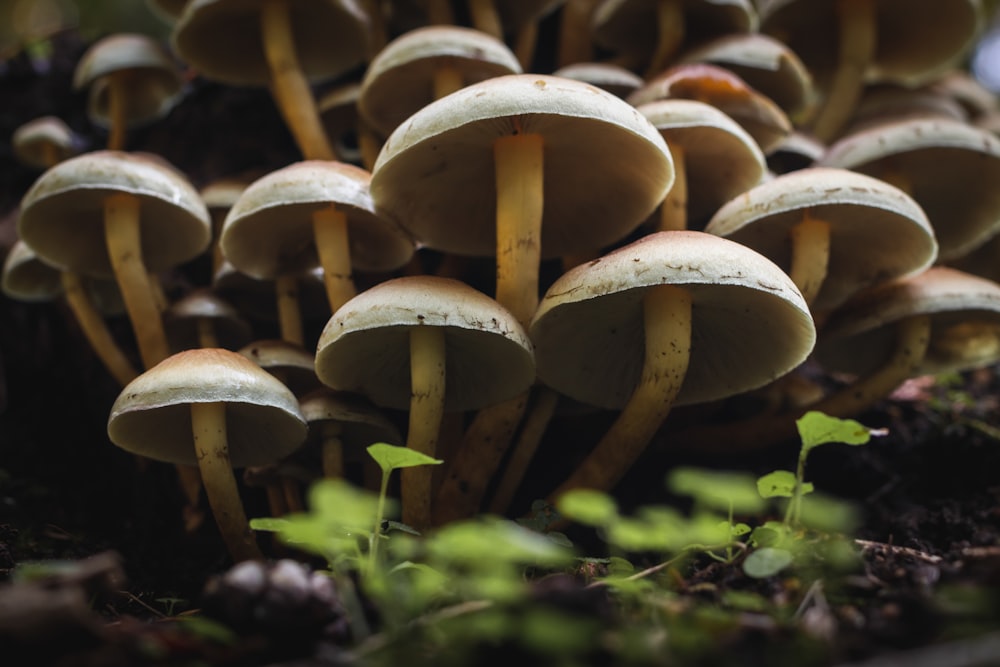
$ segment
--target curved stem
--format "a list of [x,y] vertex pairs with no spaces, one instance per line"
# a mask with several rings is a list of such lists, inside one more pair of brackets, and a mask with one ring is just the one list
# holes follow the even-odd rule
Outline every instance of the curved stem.
[[827,273],[830,250],[830,223],[813,217],[807,210],[800,221],[790,229],[791,253],[791,263],[789,275],[800,290],[807,305],[812,306],[824,283]]
[[[435,456],[444,409],[446,364],[445,357],[445,337],[443,327],[417,326],[410,330],[411,395],[407,447],[431,457]],[[430,526],[433,470],[432,466],[416,466],[402,469],[401,474],[401,489],[403,522],[420,530]]]
[[276,296],[281,336],[283,340],[302,346],[304,342],[303,326],[299,298],[299,285],[297,277],[288,275],[276,277]]
[[658,0],[656,7],[657,41],[655,48],[647,67],[644,78],[649,79],[663,71],[678,52],[685,37],[685,19],[682,4],[683,0]]
[[127,93],[126,89],[127,75],[123,72],[112,72],[108,77],[108,84],[107,88],[108,100],[109,132],[107,150],[125,151],[127,126]]
[[356,294],[356,289],[352,275],[347,215],[332,204],[313,213],[313,226],[314,238],[321,265],[323,269],[323,277],[331,312],[336,312],[342,305]]
[[503,514],[508,510],[513,497],[524,477],[555,411],[559,395],[549,387],[541,387],[536,394],[535,400],[531,410],[525,418],[521,430],[489,507],[490,513]]
[[494,144],[494,153],[497,200],[496,220],[497,236],[497,267],[496,300],[514,315],[526,329],[538,305],[538,277],[541,254],[541,231],[543,207],[543,180],[544,140],[540,134],[519,134],[498,138]]
[[558,38],[556,62],[558,68],[577,63],[593,61],[594,57],[594,49],[591,37],[591,15],[601,0],[570,0],[562,6],[558,31]]
[[190,404],[191,418],[196,455],[206,494],[221,534],[232,558],[237,561],[263,558],[248,522],[239,493],[229,456],[228,449],[225,403],[220,402]]
[[686,375],[690,354],[692,298],[686,289],[669,285],[660,285],[648,289],[644,297],[645,345],[643,370],[639,383],[616,420],[590,453],[569,477],[549,496],[553,500],[566,491],[578,488],[590,488],[605,491],[611,490],[639,457],[668,414]]
[[152,282],[144,264],[140,234],[140,202],[137,196],[126,193],[115,193],[105,199],[104,217],[106,245],[118,286],[135,335],[144,366],[150,368],[169,356],[170,352]]
[[305,159],[316,159],[333,160],[337,158],[324,131],[310,86],[302,70],[296,54],[288,0],[263,0],[261,7],[261,32],[265,54],[271,74],[273,95],[285,121]]
[[674,182],[660,206],[660,217],[657,231],[666,231],[687,230],[688,188],[684,148],[668,141],[667,145],[673,158],[675,177]]
[[114,339],[101,315],[95,308],[78,274],[71,271],[62,271],[61,280],[66,300],[91,348],[115,380],[123,387],[138,375],[132,364]]
[[874,0],[839,0],[837,7],[839,27],[839,61],[830,87],[825,96],[825,102],[818,112],[813,129],[813,134],[822,141],[829,142],[835,138],[853,112],[861,93],[864,75],[875,54],[876,44],[876,24]]

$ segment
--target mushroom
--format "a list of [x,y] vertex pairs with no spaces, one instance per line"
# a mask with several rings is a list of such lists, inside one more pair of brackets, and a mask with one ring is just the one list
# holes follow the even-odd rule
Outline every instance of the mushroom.
[[101,39],[92,44],[78,62],[73,79],[74,89],[88,89],[87,114],[93,123],[109,129],[108,150],[124,150],[126,130],[164,117],[178,103],[183,91],[183,81],[175,62],[158,41],[145,34],[117,33]]
[[314,355],[304,348],[288,341],[277,339],[262,339],[251,342],[239,349],[238,353],[246,357],[275,377],[291,390],[297,396],[301,396],[317,389],[322,386],[316,375]]
[[[294,281],[296,274],[318,265],[322,266],[330,311],[335,311],[356,293],[352,268],[368,271],[390,271],[406,265],[414,251],[413,242],[393,223],[376,214],[369,190],[370,175],[366,170],[344,163],[319,160],[305,160],[271,172],[247,186],[230,210],[224,223],[219,243],[224,257],[241,271],[255,277],[276,279],[279,283],[279,308],[282,303],[283,283]],[[289,318],[284,317],[282,331],[290,332]],[[289,335],[289,341],[302,344],[300,335]]]
[[[531,343],[518,321],[493,299],[457,280],[430,276],[408,276],[388,280],[360,293],[334,313],[319,339],[316,356],[316,373],[324,384],[337,390],[361,394],[380,407],[410,411],[406,444],[410,448],[433,457],[444,412],[472,410],[505,401],[529,390],[535,375]],[[418,528],[426,528],[431,522],[432,472],[426,465],[402,470],[403,521]]]
[[674,183],[661,205],[656,230],[702,229],[705,223],[720,206],[758,184],[764,177],[766,170],[765,158],[757,144],[736,122],[715,107],[694,100],[666,99],[641,105],[637,108],[661,133],[672,155],[675,172]]
[[199,288],[191,291],[169,306],[164,313],[164,325],[167,336],[175,351],[199,347],[223,348],[232,350],[240,348],[252,339],[251,327],[234,306],[224,300],[208,288]]
[[553,76],[577,80],[605,90],[618,97],[625,99],[644,84],[643,79],[636,74],[622,66],[606,62],[576,62],[560,68],[553,72]]
[[890,81],[914,87],[927,82],[953,66],[969,49],[982,26],[983,12],[979,0],[940,0],[936,2],[890,2],[867,0],[765,0],[759,4],[760,31],[788,44],[801,58],[816,80],[822,96],[819,112],[812,124],[812,131],[821,141],[828,142],[836,138],[855,107],[864,83]]
[[207,78],[232,85],[251,86],[269,86],[276,103],[303,156],[307,159],[335,159],[335,155],[323,130],[311,89],[311,81],[339,76],[362,62],[367,55],[369,20],[355,0],[254,0],[190,0],[174,27],[172,41],[177,53]]
[[91,295],[94,286],[72,271],[61,271],[41,261],[33,251],[19,239],[12,247],[5,258],[2,275],[2,291],[12,298],[27,302],[48,301],[63,296],[89,345],[114,379],[122,386],[134,379],[138,374],[129,358],[117,343],[107,326]]
[[757,28],[757,14],[751,0],[604,0],[595,9],[592,19],[593,39],[601,46],[626,55],[640,54],[641,61],[646,63],[644,76],[648,78],[662,71],[685,46],[689,47],[712,37],[726,34],[755,32]]
[[51,115],[37,118],[27,122],[16,128],[11,137],[11,145],[15,155],[22,164],[42,170],[47,169],[62,161],[78,154],[82,146],[82,139],[71,130],[60,118]]
[[816,165],[848,169],[878,178],[894,185],[910,195],[923,209],[933,228],[939,245],[938,261],[942,263],[958,258],[981,245],[1000,230],[1000,191],[992,185],[1000,179],[1000,139],[988,132],[961,122],[937,118],[904,120],[880,124],[844,137],[830,147]]
[[936,260],[937,245],[932,228],[920,206],[908,195],[888,183],[846,169],[810,168],[783,175],[761,184],[721,206],[704,230],[738,242],[766,256],[788,272],[815,314],[833,309],[855,293],[878,283],[923,271]]
[[610,491],[638,458],[673,406],[711,401],[759,387],[783,375],[802,363],[812,350],[816,334],[810,312],[797,288],[783,271],[764,256],[738,243],[698,231],[655,232],[585,265],[574,268],[555,281],[545,295],[531,323],[530,334],[535,346],[539,380],[562,394],[591,405],[621,411],[613,424],[578,466],[550,497],[581,487]]
[[138,377],[124,388],[112,406],[107,426],[108,435],[113,443],[126,450],[147,457],[180,465],[198,466],[210,506],[231,557],[237,561],[262,557],[247,520],[232,468],[261,465],[281,459],[300,445],[306,436],[307,428],[296,399],[285,386],[243,356],[228,350],[205,348],[183,351],[171,356]]
[[95,151],[66,160],[44,172],[23,197],[17,233],[46,263],[86,276],[105,277],[114,276],[122,295],[145,368],[151,368],[170,354],[151,273],[159,271],[198,256],[211,242],[209,215],[197,192],[183,175],[163,160],[150,155],[115,151]]
[[359,113],[369,126],[382,136],[388,136],[406,119],[431,102],[468,85],[499,76],[522,72],[516,57],[501,39],[474,29],[455,26],[428,26],[409,31],[392,40],[371,62],[362,81],[358,104]]

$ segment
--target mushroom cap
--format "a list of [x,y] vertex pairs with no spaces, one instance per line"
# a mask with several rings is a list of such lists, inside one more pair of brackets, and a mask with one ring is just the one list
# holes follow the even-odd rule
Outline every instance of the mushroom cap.
[[813,136],[800,131],[793,131],[782,140],[767,156],[767,164],[770,169],[777,174],[782,174],[813,166],[815,162],[821,158],[826,151],[826,145]]
[[554,389],[584,403],[610,409],[623,408],[640,379],[644,354],[643,293],[650,287],[666,284],[685,288],[692,297],[691,349],[688,370],[674,404],[681,405],[715,400],[763,386],[798,366],[811,352],[816,336],[813,320],[799,290],[779,267],[759,253],[732,241],[698,231],[656,232],[564,273],[546,292],[529,327],[535,345],[538,378]]
[[438,25],[422,27],[405,33],[389,42],[372,60],[362,81],[358,107],[359,113],[380,135],[387,136],[411,115],[434,100],[433,77],[439,67],[448,66],[458,70],[464,85],[522,71],[516,56],[504,42],[479,30],[457,26]]
[[713,106],[692,100],[668,99],[643,104],[637,108],[662,133],[669,146],[682,147],[689,185],[687,206],[690,229],[700,228],[715,211],[726,202],[756,185],[764,178],[766,170],[765,158],[758,145],[744,129],[727,115]]
[[[275,280],[255,278],[237,270],[231,263],[224,260],[213,275],[212,282],[213,289],[236,307],[238,311],[253,319],[274,322],[278,321],[277,296],[277,285]],[[299,293],[300,310],[304,319],[314,321],[318,318],[327,319],[330,314],[330,308],[323,279],[322,267],[315,267],[296,274]]]
[[624,99],[643,85],[644,81],[639,75],[618,64],[606,62],[578,62],[569,64],[554,71],[553,76],[577,80],[602,89]]
[[[965,54],[981,28],[983,13],[979,0],[937,0],[933,2],[914,2],[910,0],[880,0],[873,3],[877,30],[875,56],[866,73],[868,81],[892,81],[912,86],[921,84],[949,69]],[[761,0],[759,4],[760,32],[770,35],[787,44],[800,56],[822,87],[826,85],[836,65],[839,46],[835,0]]]
[[[271,79],[271,74],[264,52],[260,26],[261,0],[190,0],[174,27],[172,42],[177,53],[207,78],[238,86],[267,86]],[[356,0],[299,0],[287,3],[299,63],[306,77],[314,81],[335,77],[361,63],[366,53],[368,37],[368,18]]]
[[227,349],[237,349],[249,342],[253,336],[252,328],[235,307],[208,288],[199,288],[192,291],[170,305],[164,313],[163,320],[164,328],[173,347],[178,350],[199,347],[198,320],[209,320],[220,347]]
[[194,258],[207,248],[211,239],[211,226],[208,212],[198,193],[182,174],[163,160],[150,154],[113,151],[94,151],[71,158],[54,166],[42,174],[23,197],[17,233],[44,261],[57,267],[96,277],[109,277],[113,275],[105,241],[104,224],[104,200],[117,192],[132,194],[140,199],[141,239],[144,264],[151,271],[160,271]]
[[1000,139],[989,132],[957,121],[941,119],[913,119],[881,124],[844,137],[831,146],[816,165],[849,169],[891,182],[902,181],[906,190],[923,209],[934,228],[939,247],[939,261],[947,261],[964,255],[1000,231],[1000,190],[994,185],[1000,181]]
[[197,465],[193,440],[190,407],[192,403],[226,403],[228,450],[233,467],[257,466],[275,462],[287,456],[305,440],[307,428],[296,399],[290,390],[272,376],[238,353],[216,348],[184,350],[169,357],[136,378],[123,389],[111,408],[107,429],[111,441],[122,449],[153,459],[177,464]]
[[300,345],[281,339],[264,339],[250,342],[237,352],[252,361],[264,370],[277,378],[297,396],[313,391],[322,386],[316,375],[314,355]]
[[145,34],[117,33],[98,40],[82,56],[74,72],[73,85],[75,89],[88,88],[87,114],[91,121],[105,128],[111,124],[109,81],[107,77],[118,72],[128,72],[127,93],[125,97],[125,117],[127,126],[143,125],[165,116],[179,100],[183,91],[183,81],[175,62],[160,42]]
[[457,280],[432,276],[407,276],[386,281],[358,294],[335,312],[322,332],[317,346],[316,373],[324,384],[335,389],[364,395],[379,406],[403,410],[409,409],[411,400],[409,331],[416,326],[435,326],[444,328],[446,354],[445,411],[458,411],[476,409],[506,400],[528,389],[534,380],[535,374],[531,341],[514,317],[492,298]]
[[[593,38],[597,44],[614,51],[635,52],[650,52],[655,46],[657,41],[656,0],[603,0],[594,9],[591,20]],[[758,23],[756,11],[750,0],[684,0],[683,5],[685,29],[685,44],[699,43],[716,36],[733,33],[747,33],[756,31]]]
[[325,422],[335,422],[341,425],[339,436],[346,449],[354,449],[380,442],[402,446],[406,442],[392,421],[381,411],[361,396],[344,392],[337,392],[325,387],[301,397],[300,406],[302,413],[310,427],[310,434],[307,443],[319,434],[312,426]]
[[767,35],[756,33],[724,35],[685,53],[681,62],[700,62],[714,64],[728,69],[745,81],[749,86],[771,99],[791,118],[801,118],[814,102],[815,91],[812,76],[796,53],[785,44]]
[[351,261],[354,268],[363,271],[391,271],[404,265],[414,253],[414,244],[399,227],[375,212],[369,188],[370,174],[362,168],[346,163],[322,160],[307,160],[294,163],[265,175],[245,188],[226,216],[219,242],[224,257],[241,271],[256,278],[271,278],[319,266],[313,231],[313,213],[332,204],[347,217]]
[[5,257],[0,282],[0,288],[4,294],[13,299],[26,302],[44,302],[51,301],[64,291],[59,270],[41,261],[36,253],[20,239],[13,244]]
[[932,228],[920,206],[902,190],[880,180],[844,169],[809,168],[782,175],[759,185],[722,206],[704,230],[751,247],[787,270],[791,263],[790,229],[807,215],[830,223],[830,251],[827,275],[813,305],[814,309],[823,310],[835,307],[860,290],[878,283],[923,271],[936,261],[937,245]]
[[47,162],[50,149],[54,151],[59,162],[80,153],[82,141],[60,118],[53,116],[43,116],[27,122],[16,128],[11,137],[11,144],[16,157],[24,164],[44,170],[50,166]]
[[965,370],[1000,362],[1000,284],[949,267],[935,266],[919,274],[880,285],[860,293],[836,310],[823,325],[814,355],[821,365],[832,371],[866,375],[881,367],[896,348],[896,322],[912,315],[925,314],[930,315],[931,335],[926,355],[915,374],[933,374]]
[[423,108],[408,119],[388,138],[373,168],[371,190],[376,209],[405,227],[418,241],[433,249],[463,255],[490,257],[496,255],[496,191],[493,146],[495,139],[519,133],[538,133],[544,137],[544,207],[541,240],[542,257],[550,257],[607,246],[630,233],[655,209],[673,183],[673,164],[661,134],[635,108],[611,94],[585,83],[552,76],[528,74],[503,76],[468,86]]
[[362,161],[358,138],[359,120],[358,102],[361,91],[361,84],[357,81],[351,81],[337,86],[325,92],[317,99],[316,104],[325,133],[332,143],[340,160],[360,165]]
[[715,106],[741,125],[755,140],[766,155],[792,131],[792,125],[787,115],[774,101],[750,86],[740,77],[728,69],[711,64],[698,62],[680,64],[669,68],[649,81],[629,96],[626,101],[635,106],[639,106],[662,99],[691,99]]

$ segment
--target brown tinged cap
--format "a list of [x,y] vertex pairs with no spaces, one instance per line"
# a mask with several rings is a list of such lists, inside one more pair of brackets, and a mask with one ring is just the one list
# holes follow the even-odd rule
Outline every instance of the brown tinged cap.
[[116,193],[128,193],[140,199],[143,260],[149,271],[160,271],[194,258],[207,248],[211,238],[210,222],[208,213],[198,193],[182,174],[162,160],[146,154],[111,151],[94,151],[64,161],[44,172],[23,197],[18,225],[19,236],[46,262],[58,267],[97,277],[111,277],[112,271],[105,240],[104,221],[104,203],[106,198]]
[[316,372],[324,384],[335,389],[364,395],[377,405],[406,411],[411,405],[409,332],[412,328],[425,326],[442,327],[445,331],[445,411],[460,411],[474,409],[504,401],[528,389],[535,378],[531,341],[519,323],[494,300],[460,281],[432,276],[409,276],[385,281],[359,294],[334,313],[321,335],[316,353]]
[[691,349],[687,371],[675,400],[676,405],[706,402],[763,386],[799,365],[809,355],[815,341],[815,330],[810,312],[797,288],[779,267],[759,253],[737,243],[698,231],[670,231],[653,233],[589,263],[574,268],[555,281],[542,300],[529,329],[534,342],[539,379],[557,391],[585,403],[609,409],[622,409],[638,384],[644,356],[643,296],[648,287],[670,285],[684,288],[691,296]]
[[230,458],[234,467],[257,466],[277,461],[289,454],[303,442],[307,429],[296,399],[290,390],[269,374],[241,355],[225,350],[209,348],[183,351],[171,356],[138,377],[125,387],[111,408],[107,431],[112,442],[128,451],[157,460],[184,465],[196,465],[190,410],[191,403],[225,403]]
[[44,116],[27,122],[17,128],[11,138],[11,145],[18,160],[28,166],[40,169],[46,169],[81,152],[83,141],[60,118],[53,116]]
[[469,86],[426,106],[403,123],[386,141],[372,172],[372,196],[377,209],[406,228],[420,242],[433,249],[462,255],[490,257],[496,255],[496,188],[492,144],[499,138],[521,133],[542,135],[544,144],[544,208],[541,235],[541,257],[554,257],[611,245],[632,231],[659,205],[673,181],[673,167],[668,150],[658,131],[633,107],[608,92],[580,82],[552,76],[525,74],[499,77]]

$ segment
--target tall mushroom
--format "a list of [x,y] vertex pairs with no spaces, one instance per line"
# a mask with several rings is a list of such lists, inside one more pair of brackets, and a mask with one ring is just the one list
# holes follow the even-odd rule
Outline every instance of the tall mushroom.
[[610,490],[639,457],[673,406],[715,400],[764,385],[797,367],[812,351],[816,333],[808,308],[791,279],[769,259],[746,247],[701,231],[656,232],[564,274],[550,286],[530,326],[540,381],[571,398],[599,407],[622,410],[613,424],[573,472],[551,495],[552,499],[567,490],[580,487]]
[[262,557],[248,523],[233,471],[234,467],[262,465],[281,459],[300,445],[306,437],[307,428],[296,399],[284,385],[241,355],[223,349],[205,348],[179,352],[142,374],[124,388],[111,409],[107,429],[111,441],[121,448],[150,458],[199,468],[209,503],[230,554],[237,561]]
[[[406,443],[409,448],[434,456],[443,412],[466,411],[501,402],[526,391],[534,380],[535,372],[530,339],[515,318],[493,299],[457,280],[430,276],[409,276],[388,280],[358,294],[335,313],[321,335],[316,354],[316,372],[322,382],[332,388],[364,395],[378,406],[410,411]],[[426,529],[431,523],[432,472],[425,466],[403,470],[402,480],[403,522]]]

